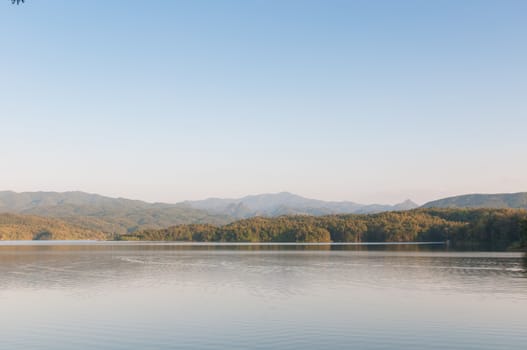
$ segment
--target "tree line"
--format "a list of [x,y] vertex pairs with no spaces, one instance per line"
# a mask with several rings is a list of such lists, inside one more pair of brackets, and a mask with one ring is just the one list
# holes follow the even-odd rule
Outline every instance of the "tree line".
[[318,216],[283,216],[274,218],[264,217],[255,217],[238,221],[222,226],[203,224],[177,225],[164,229],[149,229],[117,236],[121,240],[189,241],[204,242],[408,242],[431,241],[449,241],[460,244],[472,243],[489,245],[494,247],[520,245],[527,241],[527,211],[515,209],[438,209],[432,208],[358,215],[358,214]]

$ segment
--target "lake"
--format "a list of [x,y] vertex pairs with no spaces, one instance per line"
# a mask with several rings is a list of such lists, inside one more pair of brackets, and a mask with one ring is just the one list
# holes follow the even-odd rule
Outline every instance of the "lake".
[[65,242],[0,243],[0,349],[335,349],[525,349],[527,345],[527,277],[525,260],[520,253],[498,252],[455,252],[442,245],[333,245],[186,245],[176,244]]

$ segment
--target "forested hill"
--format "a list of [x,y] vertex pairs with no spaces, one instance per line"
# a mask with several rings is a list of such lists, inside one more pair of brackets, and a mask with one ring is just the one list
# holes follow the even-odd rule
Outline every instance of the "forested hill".
[[5,214],[0,214],[0,240],[92,240],[104,240],[110,237],[101,231],[87,229],[81,226],[75,225],[59,219],[33,216],[27,215]]
[[301,216],[284,216],[276,218],[257,217],[238,221],[223,226],[203,225],[181,225],[159,230],[144,230],[133,234],[123,235],[119,239],[128,240],[191,241],[245,242],[395,242],[422,241],[442,241],[449,240],[454,243],[472,243],[504,248],[523,244],[527,234],[527,211],[508,209],[415,209],[417,210],[386,212],[377,214],[361,215]]
[[109,235],[116,234],[122,234],[145,228],[164,228],[172,225],[196,223],[225,224],[234,220],[230,217],[217,214],[209,214],[208,212],[183,205],[159,203],[149,203],[137,200],[132,200],[120,198],[113,198],[81,192],[30,192],[18,193],[10,191],[0,191],[0,213],[8,213],[41,216],[51,218],[57,218],[69,224],[93,231],[103,232]]
[[[245,197],[243,203],[234,204],[234,214],[228,211],[221,214],[226,203],[222,200],[216,203],[219,209],[212,212],[182,204],[149,203],[141,201],[107,197],[80,192],[36,192],[18,193],[7,191],[0,193],[0,213],[18,214],[13,216],[6,215],[0,223],[1,239],[22,239],[45,238],[36,235],[47,230],[54,232],[52,239],[76,239],[83,238],[111,239],[116,236],[125,239],[191,240],[202,241],[260,241],[264,242],[297,241],[315,242],[320,241],[398,241],[464,239],[479,241],[518,241],[518,219],[526,212],[521,210],[461,209],[467,207],[504,207],[527,208],[527,193],[459,196],[428,203],[424,206],[431,208],[401,211],[413,206],[411,201],[393,209],[402,210],[375,214],[356,213],[352,215],[331,212],[334,210],[351,210],[348,206],[351,202],[334,202],[335,207],[327,207],[330,202],[312,200],[286,193]],[[263,215],[271,218],[255,217],[233,222],[238,215]],[[366,210],[380,211],[389,209],[375,207]],[[284,212],[287,216],[272,217]],[[447,209],[437,209],[441,207],[460,207]],[[318,204],[326,207],[315,209]],[[207,201],[207,206],[215,203]]]
[[527,209],[527,192],[520,192],[522,193],[498,194],[473,194],[450,197],[429,202],[421,206],[424,208],[433,208],[431,207],[440,208],[520,208]]

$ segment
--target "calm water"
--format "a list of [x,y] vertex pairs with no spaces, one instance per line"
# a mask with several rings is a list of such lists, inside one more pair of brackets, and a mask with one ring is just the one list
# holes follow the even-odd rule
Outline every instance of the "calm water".
[[517,253],[447,252],[444,247],[396,246],[335,246],[269,246],[209,246],[84,244],[73,245],[0,245],[0,349],[317,349],[527,349],[527,275],[523,258]]

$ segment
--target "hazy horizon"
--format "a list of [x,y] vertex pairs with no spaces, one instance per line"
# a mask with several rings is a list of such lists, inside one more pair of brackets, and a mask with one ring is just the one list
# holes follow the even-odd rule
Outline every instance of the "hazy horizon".
[[[276,195],[285,193],[290,195],[299,196],[308,199],[320,200],[328,202],[353,202],[353,203],[367,206],[370,205],[394,205],[401,204],[407,201],[411,201],[419,206],[422,206],[432,201],[448,198],[448,197],[438,197],[425,202],[417,202],[411,198],[407,198],[398,202],[361,202],[350,199],[338,200],[309,197],[302,194],[285,191],[262,193],[249,193],[236,197],[217,197],[211,196],[199,198],[187,199],[172,202],[168,201],[151,200],[147,200],[139,198],[133,198],[125,195],[123,196],[77,190],[65,191],[47,191],[43,190],[33,191],[15,191],[8,189],[0,189],[0,192],[12,192],[20,194],[23,193],[62,193],[79,192],[94,195],[99,195],[105,197],[122,199],[143,201],[149,203],[156,203],[177,204],[189,201],[198,201],[214,199],[225,199],[229,200],[242,199],[246,197],[265,195]],[[518,192],[500,193],[460,193],[449,197],[454,197],[468,195],[482,195],[526,193],[527,191],[516,191]]]
[[[351,199],[347,200],[338,200],[315,198],[310,197],[288,191],[284,191],[264,193],[250,193],[237,197],[218,197],[210,196],[206,197],[189,199],[185,199],[175,202],[170,202],[154,200],[146,200],[139,198],[133,198],[125,196],[120,196],[110,195],[102,193],[91,192],[79,190],[63,191],[47,191],[43,190],[31,191],[15,191],[8,189],[0,189],[0,192],[12,192],[20,194],[21,193],[60,193],[79,192],[88,194],[97,195],[113,198],[118,198],[143,201],[151,203],[160,203],[175,204],[180,203],[186,201],[195,201],[211,199],[239,199],[245,197],[251,196],[268,195],[275,195],[285,193],[302,197],[309,199],[321,200],[331,202],[354,202],[354,203],[367,205],[374,204],[399,204],[405,201],[410,200],[414,202],[411,198],[407,198],[403,201],[392,203],[363,203],[355,201]],[[421,205],[425,203],[415,203]]]
[[15,191],[80,191],[155,202],[176,202],[214,197],[235,198],[250,194],[286,192],[323,200],[392,204],[410,199],[420,204],[444,197],[472,193],[506,193],[527,191],[527,164],[524,160],[527,147],[527,71],[526,20],[527,1],[449,1],[435,2],[407,1],[227,1],[223,2],[125,1],[28,1],[17,7],[5,0],[0,6],[0,42],[4,54],[0,56],[0,187]]

